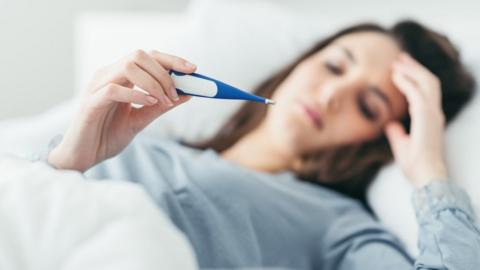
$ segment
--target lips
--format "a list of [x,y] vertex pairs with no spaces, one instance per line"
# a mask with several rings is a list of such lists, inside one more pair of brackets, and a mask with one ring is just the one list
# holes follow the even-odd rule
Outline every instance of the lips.
[[303,103],[303,108],[305,112],[310,119],[312,121],[316,128],[321,129],[323,126],[323,122],[321,117],[319,113],[311,106],[304,104]]

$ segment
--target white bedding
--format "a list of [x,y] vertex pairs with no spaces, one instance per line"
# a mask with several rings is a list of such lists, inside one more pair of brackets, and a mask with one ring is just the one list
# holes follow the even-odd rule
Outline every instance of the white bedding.
[[84,179],[79,173],[56,171],[41,163],[33,164],[27,161],[9,157],[1,157],[0,165],[0,269],[5,270],[54,269],[77,270],[166,269],[197,269],[193,253],[186,239],[159,210],[140,187],[130,183],[118,181],[93,181]]

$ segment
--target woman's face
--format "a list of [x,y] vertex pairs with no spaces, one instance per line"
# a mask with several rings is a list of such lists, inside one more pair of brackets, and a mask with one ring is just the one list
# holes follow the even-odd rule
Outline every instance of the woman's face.
[[279,87],[274,94],[273,98],[278,104],[269,108],[264,124],[271,135],[272,140],[302,154],[318,150],[326,147],[352,144],[374,139],[382,133],[384,125],[392,119],[400,119],[407,111],[407,103],[402,93],[397,90],[391,79],[391,66],[401,50],[392,38],[384,34],[375,32],[359,32],[342,36],[326,47],[300,63]]

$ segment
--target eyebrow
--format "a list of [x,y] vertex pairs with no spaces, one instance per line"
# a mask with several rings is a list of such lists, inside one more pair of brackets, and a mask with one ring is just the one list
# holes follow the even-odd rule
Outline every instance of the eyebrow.
[[[391,102],[389,98],[385,95],[383,91],[381,91],[378,87],[374,86],[370,86],[369,89],[375,94],[382,100],[383,100],[389,110],[390,114],[393,115],[392,103]],[[341,48],[344,53],[345,53],[347,57],[352,63],[356,63],[356,60],[352,52],[347,48],[342,46]]]
[[348,58],[352,63],[356,63],[356,61],[355,57],[354,57],[352,52],[347,48],[345,47],[341,47],[342,51],[346,54]]
[[391,102],[389,98],[385,95],[383,91],[382,91],[378,88],[375,86],[370,86],[369,89],[370,90],[374,93],[381,99],[385,102],[389,110],[391,115],[393,115],[392,103]]

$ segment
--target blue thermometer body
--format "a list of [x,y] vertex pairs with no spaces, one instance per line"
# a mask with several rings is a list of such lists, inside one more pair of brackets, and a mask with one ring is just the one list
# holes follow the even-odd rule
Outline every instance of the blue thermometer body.
[[276,104],[273,100],[254,95],[225,83],[209,77],[196,73],[187,74],[171,70],[170,75],[174,83],[178,93],[181,94],[201,97],[221,99],[230,99],[245,100],[268,104]]

